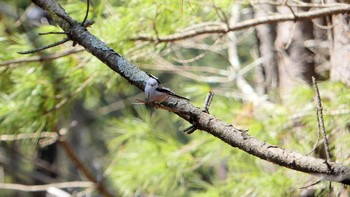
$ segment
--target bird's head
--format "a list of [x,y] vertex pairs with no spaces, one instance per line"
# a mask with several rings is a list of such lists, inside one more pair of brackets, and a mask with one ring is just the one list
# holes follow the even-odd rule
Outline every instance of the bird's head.
[[157,87],[158,85],[158,81],[155,79],[151,77],[150,77],[147,82],[147,86],[148,85],[152,87]]

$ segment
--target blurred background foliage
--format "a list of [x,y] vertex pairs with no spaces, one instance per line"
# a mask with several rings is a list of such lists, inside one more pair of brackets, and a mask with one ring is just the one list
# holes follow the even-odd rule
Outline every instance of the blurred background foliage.
[[[80,45],[73,48],[71,42],[34,54],[22,55],[16,53],[59,41],[65,35],[37,35],[44,32],[61,31],[59,27],[29,17],[28,13],[33,6],[26,0],[5,0],[0,3],[8,11],[2,11],[0,17],[0,63],[12,60],[22,60],[75,50],[71,54],[57,59],[0,65],[0,135],[29,134],[44,132],[56,132],[62,129],[67,129],[66,140],[71,143],[86,167],[90,169],[99,180],[104,180],[109,190],[126,196],[295,196],[301,192],[299,188],[313,182],[315,178],[302,173],[279,167],[231,147],[207,133],[200,131],[188,136],[181,131],[190,125],[170,112],[135,104],[135,98],[144,99],[143,93],[131,85],[86,51],[82,51]],[[234,82],[228,59],[226,40],[222,34],[189,39],[179,43],[150,43],[132,40],[139,35],[167,35],[184,30],[188,27],[205,22],[217,22],[221,20],[219,12],[230,14],[233,2],[226,0],[211,1],[137,0],[124,1],[100,0],[91,0],[89,18],[96,21],[88,30],[142,69],[159,77],[164,84],[179,94],[190,98],[192,104],[202,108],[208,90],[216,92],[210,111],[214,116],[243,129],[249,129],[249,133],[258,139],[305,154],[309,152],[315,144],[318,134],[313,88],[305,85],[296,88],[285,103],[276,98],[268,107],[263,104],[259,106],[247,100]],[[335,113],[342,109],[349,109],[350,89],[341,83],[331,82],[327,78],[319,84],[324,108],[326,129],[330,135],[331,149],[337,161],[349,164],[349,113]],[[37,183],[32,176],[43,149],[42,141],[37,139],[14,141],[0,141],[1,182],[29,184]],[[242,65],[248,65],[256,61],[257,47],[254,31],[247,29],[236,32],[238,53]],[[53,163],[56,176],[47,182],[77,180],[86,180],[59,147]],[[84,18],[86,1],[58,0],[70,16],[79,21]],[[250,84],[254,84],[254,69],[248,69],[247,79]],[[322,194],[327,186],[327,182],[316,186],[318,194]],[[319,158],[323,149],[319,147],[313,155]],[[249,4],[243,2],[240,8],[243,13]],[[15,191],[3,190],[4,195],[14,195]],[[25,174],[24,178],[15,176],[17,170]],[[201,54],[205,54],[196,60],[182,63]],[[217,48],[212,51],[204,51],[209,47]],[[77,189],[70,192],[77,193],[82,192]],[[339,191],[341,186],[333,184]],[[16,191],[21,195],[30,194]],[[17,162],[15,167],[10,162]],[[93,196],[99,195],[96,191]]]

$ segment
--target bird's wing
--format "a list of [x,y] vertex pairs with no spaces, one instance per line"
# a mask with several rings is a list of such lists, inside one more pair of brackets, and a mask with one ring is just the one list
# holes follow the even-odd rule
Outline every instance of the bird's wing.
[[180,96],[176,94],[171,90],[169,88],[161,87],[157,87],[156,90],[157,91],[165,93],[171,96],[177,97],[183,99],[187,100],[189,101],[190,99]]

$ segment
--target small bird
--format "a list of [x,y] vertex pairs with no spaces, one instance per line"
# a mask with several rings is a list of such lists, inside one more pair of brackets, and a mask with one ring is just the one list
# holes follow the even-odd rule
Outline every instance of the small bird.
[[160,103],[166,100],[169,96],[172,97],[176,97],[181,99],[190,100],[186,98],[175,94],[173,91],[168,88],[163,87],[158,79],[152,75],[149,74],[150,78],[147,81],[145,88],[145,95],[148,101],[151,102],[156,102]]

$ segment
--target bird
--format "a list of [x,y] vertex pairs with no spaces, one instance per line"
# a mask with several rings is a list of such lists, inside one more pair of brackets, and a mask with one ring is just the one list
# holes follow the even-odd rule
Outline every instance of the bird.
[[178,95],[176,94],[171,90],[169,88],[163,87],[159,80],[154,76],[150,74],[148,74],[149,76],[149,78],[146,83],[145,88],[144,90],[147,101],[151,102],[155,102],[160,103],[164,101],[169,97],[174,97],[182,99],[189,101],[189,99]]

